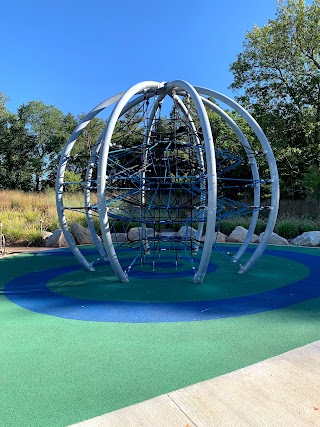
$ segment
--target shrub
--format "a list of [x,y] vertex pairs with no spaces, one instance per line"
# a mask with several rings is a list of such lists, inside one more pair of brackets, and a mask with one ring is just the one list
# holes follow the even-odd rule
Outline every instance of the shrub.
[[43,241],[40,230],[28,230],[25,235],[25,239],[28,243],[28,246],[41,246]]
[[320,222],[307,220],[303,220],[299,222],[299,234],[301,234],[304,232],[311,231],[315,231],[320,230]]
[[280,219],[276,224],[275,228],[275,232],[281,236],[287,239],[291,239],[299,235],[299,221],[292,219],[294,220],[286,219]]

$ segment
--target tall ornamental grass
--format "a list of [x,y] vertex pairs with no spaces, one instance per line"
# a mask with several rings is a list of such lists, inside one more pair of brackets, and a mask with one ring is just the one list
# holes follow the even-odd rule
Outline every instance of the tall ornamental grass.
[[[12,244],[31,245],[42,245],[42,238],[40,230],[40,221],[42,221],[43,231],[52,231],[57,228],[60,228],[56,211],[54,191],[39,193],[26,193],[18,191],[0,190],[0,220],[3,225],[3,233],[6,237],[6,241]],[[291,200],[283,200],[280,204],[279,216],[275,228],[276,233],[288,239],[292,239],[306,231],[320,230],[320,207],[317,203],[310,200],[299,201]],[[231,233],[235,227],[240,225],[248,229],[250,221],[250,217],[238,217],[220,221],[220,231],[227,235]],[[71,192],[64,195],[65,206],[74,207],[74,208],[83,206],[83,194],[80,192]],[[73,222],[78,222],[84,226],[86,226],[85,214],[79,212],[66,210],[66,216],[69,224]],[[263,218],[258,221],[255,233],[259,234],[264,231],[266,224],[266,219]],[[116,224],[117,231],[122,231],[122,224]],[[98,232],[99,230],[98,219],[95,217],[95,225]],[[130,227],[136,226],[137,224],[130,223]],[[96,199],[92,202],[96,203]]]
[[[55,203],[55,196],[54,192],[38,193],[26,193],[18,191],[4,190],[0,190],[0,220],[3,225],[3,233],[6,237],[6,241],[13,244],[32,245],[39,245],[42,243],[41,228],[45,231],[52,231],[55,229],[60,228],[59,225]],[[65,195],[65,202],[68,206],[73,207],[83,206],[83,198],[82,193],[71,193]],[[69,223],[78,222],[84,225],[86,224],[84,214],[73,211],[66,211],[66,216]]]

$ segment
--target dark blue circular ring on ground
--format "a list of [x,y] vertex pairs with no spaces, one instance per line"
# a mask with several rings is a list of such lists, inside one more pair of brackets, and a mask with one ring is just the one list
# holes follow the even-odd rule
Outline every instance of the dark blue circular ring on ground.
[[18,305],[31,311],[64,318],[76,320],[103,322],[122,322],[137,323],[160,322],[183,322],[209,320],[254,314],[281,308],[315,298],[320,297],[320,287],[319,283],[320,271],[320,257],[313,255],[294,252],[267,250],[265,255],[281,257],[301,263],[310,268],[310,274],[305,278],[279,288],[257,294],[220,300],[214,300],[168,303],[164,302],[158,303],[146,302],[148,303],[116,301],[97,301],[73,298],[58,294],[49,290],[47,286],[49,281],[63,274],[77,270],[82,270],[81,266],[71,266],[55,268],[21,276],[12,280],[5,286],[4,293],[9,300]]

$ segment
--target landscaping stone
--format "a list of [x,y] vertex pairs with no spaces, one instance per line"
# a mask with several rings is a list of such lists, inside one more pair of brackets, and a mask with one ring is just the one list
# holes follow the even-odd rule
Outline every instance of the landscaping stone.
[[255,234],[254,233],[251,239],[250,243],[259,243],[259,236]]
[[51,232],[45,231],[44,230],[41,234],[42,239],[44,242],[51,236],[52,236],[53,233]]
[[159,237],[165,240],[166,239],[171,240],[176,238],[179,237],[177,232],[163,231],[158,234],[158,238]]
[[312,246],[310,247],[320,246],[320,231],[308,231],[310,232],[305,232],[301,235],[298,236],[291,241],[292,244],[298,246]]
[[55,229],[51,236],[46,239],[45,244],[46,247],[58,248],[61,247],[68,247],[68,245],[64,237],[63,233],[61,229]]
[[[221,232],[215,232],[214,235],[214,242],[226,242],[227,240],[227,236]],[[201,242],[205,242],[205,237],[207,236],[203,236],[200,240]]]
[[91,235],[89,229],[82,226],[78,223],[72,223],[70,226],[70,231],[74,238],[77,245],[80,245],[93,244],[92,236]]
[[111,233],[112,240],[113,242],[117,242],[121,243],[129,241],[128,240],[127,233]]
[[[142,238],[142,228],[140,227],[134,227],[130,229],[127,236],[130,241],[140,241],[138,240]],[[153,232],[155,231],[151,228],[146,228],[146,235],[148,238],[152,238],[158,234],[157,232]]]
[[180,238],[185,239],[185,238],[190,239],[191,236],[194,240],[197,236],[197,230],[191,227],[183,226],[182,226],[178,232],[179,233],[177,233]]
[[41,233],[42,243],[43,241],[42,245],[46,246],[46,241],[47,241],[49,237],[51,237],[53,233],[52,232],[44,231]]
[[[288,240],[284,238],[273,232],[270,237],[269,240],[268,244],[281,245],[289,245],[289,244]],[[264,235],[264,232],[259,235],[259,241],[260,243]]]
[[[249,231],[245,228],[241,226],[237,226],[227,238],[228,243],[229,242],[242,243],[245,239],[248,232]],[[253,235],[250,242],[252,243],[256,243],[259,241],[259,237],[257,235],[253,234]]]

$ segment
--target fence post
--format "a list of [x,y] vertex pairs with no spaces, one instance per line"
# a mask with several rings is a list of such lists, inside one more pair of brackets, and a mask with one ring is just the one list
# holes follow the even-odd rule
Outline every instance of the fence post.
[[0,221],[0,253],[2,256],[5,252],[5,242],[4,237],[2,233],[3,227],[2,221]]

